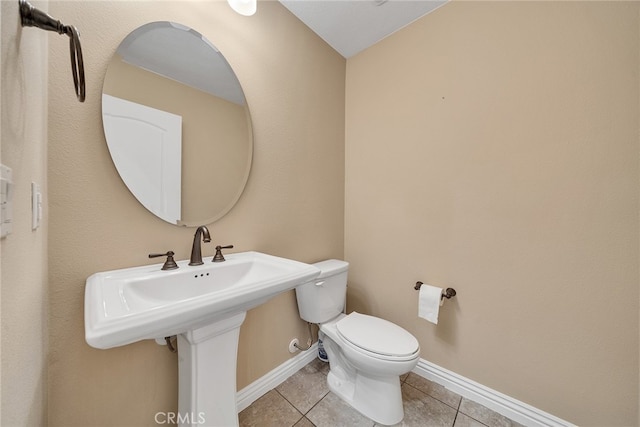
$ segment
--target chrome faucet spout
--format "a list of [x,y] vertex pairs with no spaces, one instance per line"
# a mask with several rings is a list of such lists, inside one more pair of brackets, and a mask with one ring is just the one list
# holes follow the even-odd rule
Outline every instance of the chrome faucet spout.
[[189,265],[194,266],[203,264],[202,258],[201,247],[201,238],[204,243],[212,241],[211,240],[209,231],[206,226],[199,226],[196,230],[194,236],[191,254]]

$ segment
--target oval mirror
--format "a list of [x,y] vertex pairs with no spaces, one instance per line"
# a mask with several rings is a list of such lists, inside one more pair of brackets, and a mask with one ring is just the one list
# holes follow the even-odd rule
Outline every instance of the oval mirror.
[[232,69],[221,53],[199,33],[190,28],[171,22],[153,22],[137,28],[122,41],[108,66],[103,86],[102,105],[103,127],[109,151],[120,176],[130,191],[144,207],[163,220],[181,226],[194,226],[211,223],[225,215],[238,201],[248,178],[252,160],[253,142],[250,116],[242,89]]

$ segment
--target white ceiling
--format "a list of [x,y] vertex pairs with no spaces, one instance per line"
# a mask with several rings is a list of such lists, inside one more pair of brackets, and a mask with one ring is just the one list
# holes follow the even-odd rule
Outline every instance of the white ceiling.
[[345,58],[349,58],[444,4],[448,0],[279,0],[281,3]]
[[[196,31],[178,24],[166,22],[159,22],[145,25],[135,30],[123,40],[117,52],[126,62],[239,104],[244,104],[244,97],[233,72],[227,62],[212,44]],[[349,58],[444,4],[448,0],[278,0],[288,9],[345,58]],[[212,80],[211,75],[219,76]]]

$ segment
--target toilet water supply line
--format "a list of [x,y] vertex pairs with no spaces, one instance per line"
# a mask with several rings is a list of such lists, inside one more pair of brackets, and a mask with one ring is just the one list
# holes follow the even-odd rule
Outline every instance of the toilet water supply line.
[[174,342],[177,342],[177,336],[175,335],[171,336],[169,336],[165,337],[165,341],[168,349],[173,353],[177,353],[178,349],[177,348],[174,344]]
[[293,346],[299,350],[304,351],[306,351],[310,349],[312,345],[313,338],[311,326],[312,324],[311,322],[307,322],[309,331],[309,338],[307,342],[307,347],[305,348],[299,346],[297,342],[293,343]]

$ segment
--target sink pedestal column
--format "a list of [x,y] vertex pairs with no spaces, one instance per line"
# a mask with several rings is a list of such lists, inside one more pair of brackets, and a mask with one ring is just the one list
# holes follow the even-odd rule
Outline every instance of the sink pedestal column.
[[241,312],[215,322],[209,325],[178,335],[179,399],[177,423],[182,427],[191,426],[238,426],[238,418],[236,402],[236,373],[238,340],[240,327],[246,317],[246,312]]

